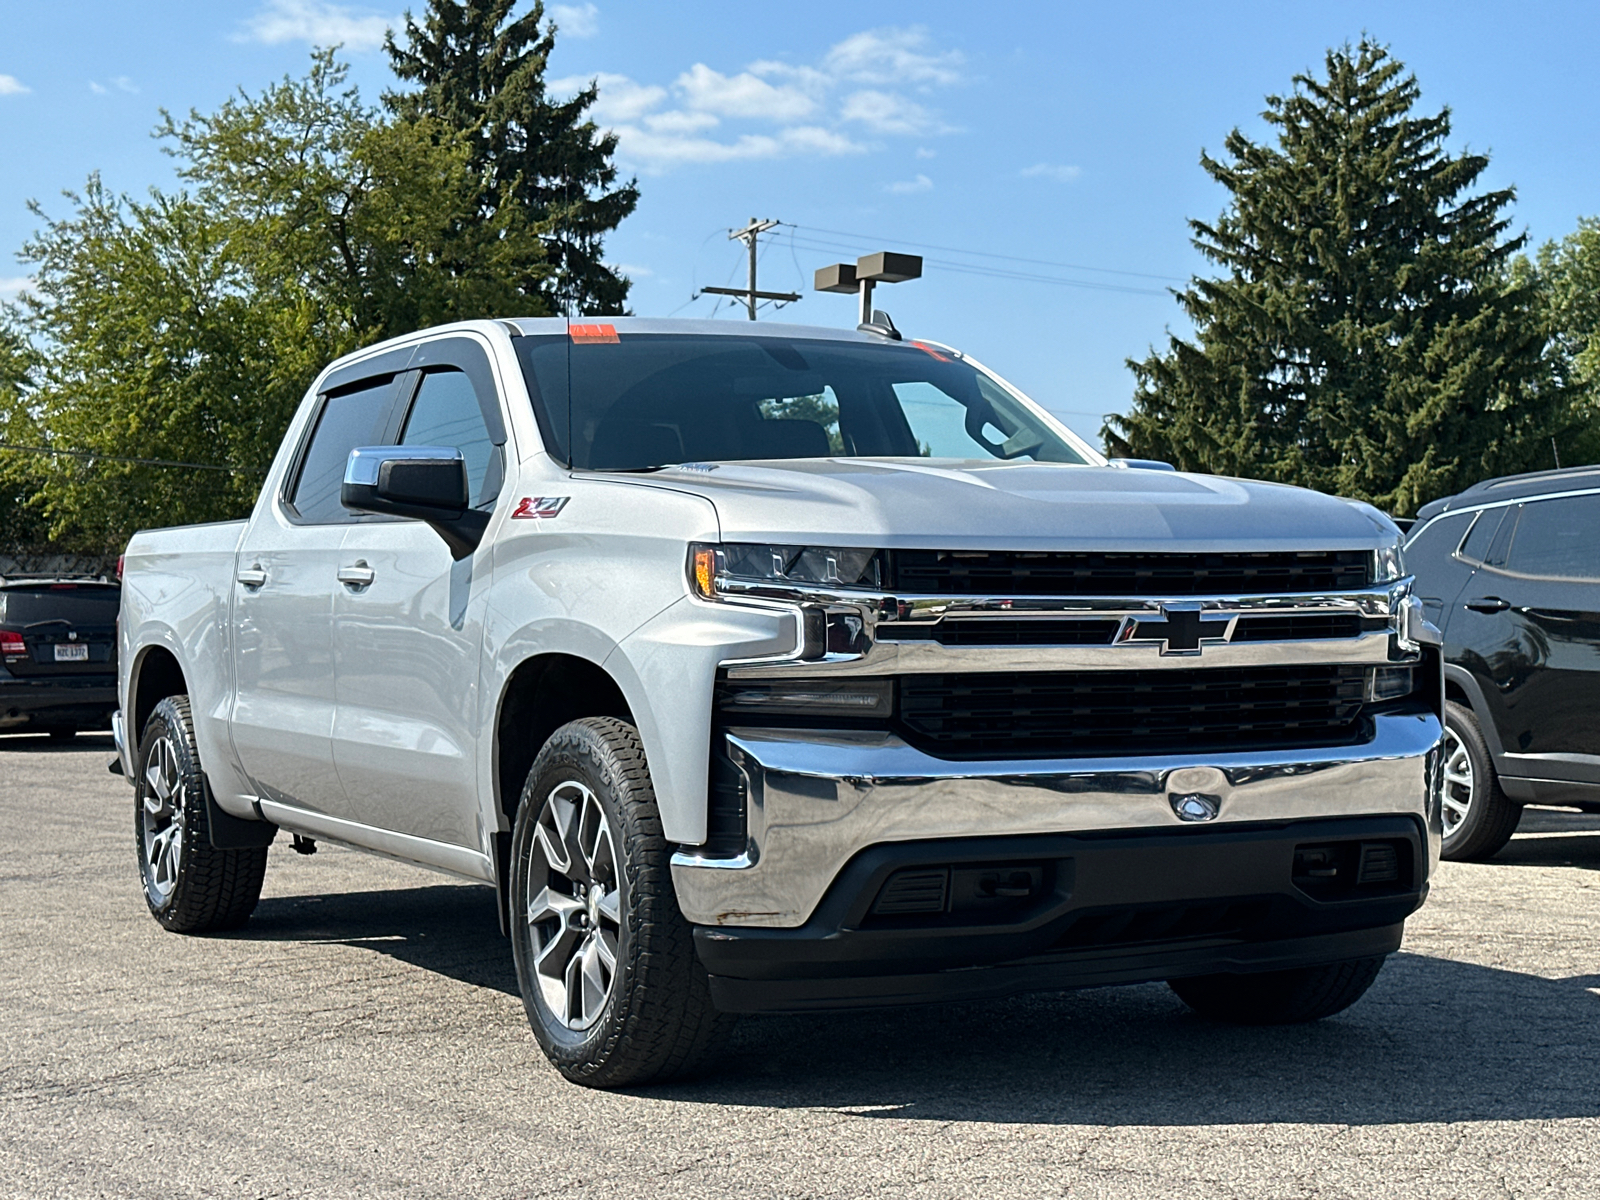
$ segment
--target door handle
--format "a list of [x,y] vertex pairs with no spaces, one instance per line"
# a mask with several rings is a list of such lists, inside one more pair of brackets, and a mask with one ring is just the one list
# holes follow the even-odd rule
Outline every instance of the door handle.
[[1496,613],[1505,611],[1511,607],[1509,602],[1497,596],[1486,596],[1465,602],[1464,606],[1470,610],[1483,613]]
[[248,568],[239,570],[237,574],[237,581],[249,589],[258,589],[268,580],[267,572],[257,563]]
[[364,560],[358,560],[354,565],[340,567],[337,573],[337,577],[340,582],[352,587],[359,588],[370,585],[375,580],[375,573]]

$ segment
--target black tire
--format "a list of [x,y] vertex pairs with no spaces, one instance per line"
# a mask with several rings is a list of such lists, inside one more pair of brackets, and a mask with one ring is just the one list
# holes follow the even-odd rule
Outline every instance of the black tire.
[[1298,969],[1266,973],[1210,975],[1169,981],[1169,986],[1192,1010],[1209,1019],[1236,1024],[1259,1025],[1297,1024],[1320,1020],[1348,1008],[1363,996],[1377,977],[1385,961],[1385,955]]
[[[699,1068],[719,1048],[734,1020],[714,1009],[706,974],[695,953],[690,927],[679,909],[668,865],[672,847],[665,839],[642,746],[635,727],[613,718],[587,718],[563,725],[546,741],[529,773],[514,823],[509,914],[516,971],[530,1025],[548,1059],[568,1080],[591,1087],[613,1088],[679,1079]],[[584,989],[589,965],[603,979],[607,955],[612,961],[604,991]],[[571,987],[573,963],[579,965],[579,987]],[[607,838],[609,857],[598,839]]]
[[50,741],[58,743],[66,742],[75,739],[78,731],[72,728],[51,728],[47,732]]
[[180,695],[161,700],[147,721],[136,756],[134,824],[136,855],[149,911],[164,928],[177,933],[205,933],[237,928],[249,918],[262,891],[268,848],[222,850],[211,846],[205,787],[187,696]]
[[[1472,861],[1490,858],[1506,845],[1518,825],[1522,812],[1522,805],[1508,797],[1501,787],[1488,746],[1472,710],[1456,701],[1447,701],[1445,708],[1446,733],[1444,762],[1446,798],[1461,804],[1465,798],[1466,813],[1452,826],[1449,819],[1455,814],[1447,808],[1442,856],[1451,861]],[[1457,745],[1470,763],[1471,783],[1467,789],[1452,781],[1451,759]]]

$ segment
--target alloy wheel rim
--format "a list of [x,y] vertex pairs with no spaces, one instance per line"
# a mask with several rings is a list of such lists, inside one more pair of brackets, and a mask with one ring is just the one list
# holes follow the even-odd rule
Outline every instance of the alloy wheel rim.
[[1443,740],[1443,766],[1442,815],[1443,833],[1446,838],[1453,836],[1460,828],[1469,814],[1474,792],[1474,774],[1471,760],[1464,741],[1455,731],[1447,728]]
[[570,779],[558,784],[548,793],[533,833],[528,873],[526,917],[532,952],[533,972],[546,1009],[566,1028],[581,1032],[600,1020],[614,986],[621,929],[619,879],[613,834],[597,796],[582,782]]
[[141,790],[141,818],[143,845],[148,871],[149,886],[163,904],[170,897],[176,885],[183,858],[183,820],[188,797],[186,783],[178,764],[176,752],[170,738],[163,736],[156,741],[145,764]]

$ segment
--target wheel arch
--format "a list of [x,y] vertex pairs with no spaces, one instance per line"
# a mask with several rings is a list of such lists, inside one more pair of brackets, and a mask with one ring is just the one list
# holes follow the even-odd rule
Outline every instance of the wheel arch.
[[548,737],[563,724],[585,717],[606,716],[637,724],[620,683],[595,660],[568,652],[548,652],[525,657],[509,673],[499,695],[494,718],[492,764],[494,800],[500,827],[494,834],[496,887],[502,933],[509,933],[507,906],[510,882],[511,829],[528,772]]
[[128,737],[136,745],[153,710],[162,700],[173,695],[188,694],[188,683],[182,666],[174,652],[164,645],[152,644],[141,649],[133,664],[129,694],[132,719],[128,727]]
[[1470,709],[1488,747],[1497,772],[1503,772],[1503,748],[1498,731],[1492,719],[1479,682],[1475,676],[1465,668],[1454,664],[1446,663],[1444,667],[1446,700],[1453,700]]

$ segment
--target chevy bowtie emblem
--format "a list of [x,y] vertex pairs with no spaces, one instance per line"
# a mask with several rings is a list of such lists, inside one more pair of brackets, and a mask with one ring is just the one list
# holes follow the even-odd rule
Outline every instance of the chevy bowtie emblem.
[[1161,655],[1199,655],[1204,645],[1226,644],[1231,637],[1237,614],[1204,612],[1198,602],[1181,602],[1161,606],[1161,616],[1124,616],[1114,640],[1115,644],[1142,644],[1159,643]]

